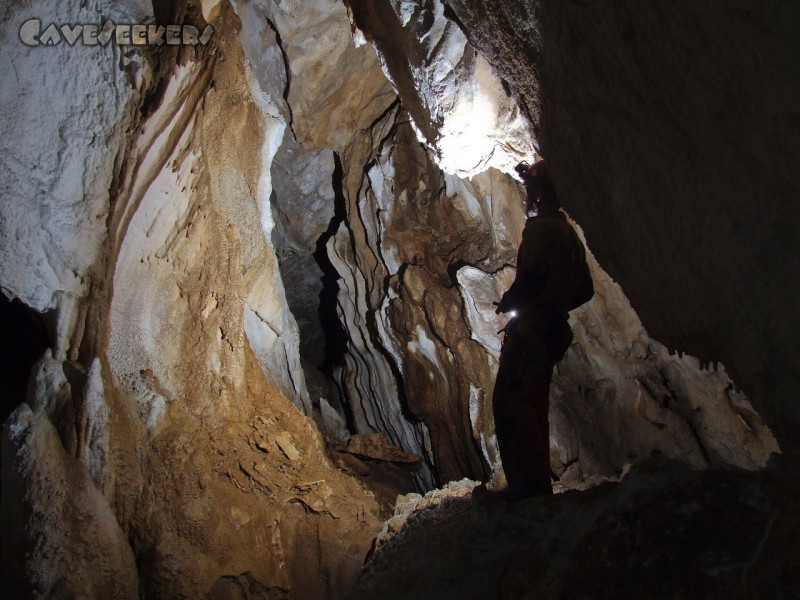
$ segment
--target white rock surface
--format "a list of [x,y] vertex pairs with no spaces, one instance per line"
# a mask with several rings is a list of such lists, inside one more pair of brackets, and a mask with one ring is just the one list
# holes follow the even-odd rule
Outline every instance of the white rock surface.
[[93,1],[78,4],[44,0],[4,7],[0,33],[0,145],[0,275],[5,295],[18,297],[39,312],[56,307],[59,291],[83,297],[85,291],[87,269],[97,261],[106,232],[105,225],[115,158],[126,142],[126,130],[130,127],[138,94],[149,82],[150,74],[146,62],[135,52],[120,52],[116,46],[69,46],[64,42],[54,47],[28,47],[19,40],[19,26],[29,18],[40,18],[45,25],[94,22],[98,13],[120,22],[132,22],[145,16],[144,1],[121,2]]
[[513,174],[513,166],[523,160],[532,160],[533,150],[526,125],[515,103],[503,88],[503,84],[487,62],[471,47],[462,31],[444,16],[444,4],[440,2],[424,3],[386,0],[373,4],[360,1],[350,2],[356,24],[376,33],[373,42],[385,72],[409,110],[420,141],[430,146],[436,155],[438,164],[446,172],[469,178],[492,167]]
[[78,412],[78,417],[76,426],[77,436],[77,445],[76,454],[78,458],[87,468],[97,488],[108,495],[113,491],[112,485],[113,477],[110,467],[111,453],[109,419],[109,411],[105,396],[104,386],[102,378],[102,366],[99,359],[95,358],[92,363],[86,378],[81,406]]

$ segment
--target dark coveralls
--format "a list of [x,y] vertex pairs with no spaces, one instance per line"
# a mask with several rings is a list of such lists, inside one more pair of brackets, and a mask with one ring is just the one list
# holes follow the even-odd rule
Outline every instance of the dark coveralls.
[[554,365],[562,359],[572,340],[567,311],[588,300],[593,293],[584,247],[563,213],[553,209],[545,214],[527,220],[518,254],[516,279],[498,305],[498,312],[517,311],[517,316],[507,328],[493,395],[493,405],[497,440],[507,481],[512,492],[520,496],[551,493],[549,449],[549,389]]

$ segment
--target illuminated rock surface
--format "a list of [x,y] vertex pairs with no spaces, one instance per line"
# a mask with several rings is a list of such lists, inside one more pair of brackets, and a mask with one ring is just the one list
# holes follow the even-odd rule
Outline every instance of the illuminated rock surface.
[[[785,532],[797,527],[790,463],[754,475],[780,447],[792,454],[796,405],[791,402],[797,370],[791,270],[797,260],[777,208],[748,212],[740,203],[755,196],[745,169],[715,188],[739,157],[701,165],[724,141],[715,128],[702,129],[674,89],[641,108],[631,97],[665,86],[643,66],[670,53],[642,32],[662,31],[654,15],[627,2],[616,24],[605,2],[593,9],[599,36],[578,34],[590,19],[577,9],[499,3],[489,12],[478,2],[254,1],[159,3],[157,21],[215,26],[212,44],[198,48],[26,47],[18,39],[19,24],[34,15],[48,22],[137,21],[151,14],[143,2],[86,2],[81,9],[41,0],[1,9],[0,104],[0,280],[4,325],[32,343],[23,351],[8,343],[3,372],[30,383],[9,385],[3,406],[2,557],[9,589],[21,596],[158,597],[343,598],[349,594],[376,536],[381,540],[354,597],[390,597],[414,568],[414,596],[456,597],[480,576],[481,597],[523,597],[526,592],[590,594],[592,583],[573,572],[579,565],[621,565],[630,553],[644,574],[630,582],[629,595],[659,594],[644,575],[661,562],[677,574],[688,563],[700,565],[671,591],[782,593],[797,583],[797,561]],[[491,394],[505,323],[492,306],[511,282],[524,219],[521,188],[509,174],[517,160],[531,160],[533,131],[541,136],[564,204],[622,288],[591,258],[597,296],[570,316],[575,341],[555,373],[551,396],[551,464],[560,494],[549,500],[476,508],[468,501],[473,479],[503,485],[492,424]],[[755,142],[747,150],[778,202],[792,192],[793,129],[775,135],[783,157],[766,165]],[[790,90],[768,101],[746,94],[715,122],[743,115],[748,101],[765,115],[783,115]],[[449,586],[443,542],[463,554],[458,586]],[[654,454],[670,458],[633,471],[619,484],[578,492],[621,477]],[[743,31],[764,17],[753,11],[722,31]],[[708,15],[684,6],[674,14],[706,26]],[[728,64],[714,36],[706,60]],[[725,105],[711,86],[701,106]],[[704,364],[657,342],[703,355]],[[731,240],[746,230],[753,237],[746,247]],[[643,79],[622,82],[624,72],[638,72]],[[697,188],[672,176],[685,171]],[[778,26],[775,47],[788,42]]]

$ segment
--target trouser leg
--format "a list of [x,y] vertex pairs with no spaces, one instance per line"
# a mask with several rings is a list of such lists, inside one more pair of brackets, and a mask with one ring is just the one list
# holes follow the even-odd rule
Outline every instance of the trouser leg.
[[531,495],[550,492],[549,429],[548,411],[549,407],[549,390],[553,365],[545,360],[536,361],[536,352],[530,352],[529,342],[524,348],[519,339],[510,337],[503,349],[493,397],[496,434],[504,470],[510,489],[521,495]]

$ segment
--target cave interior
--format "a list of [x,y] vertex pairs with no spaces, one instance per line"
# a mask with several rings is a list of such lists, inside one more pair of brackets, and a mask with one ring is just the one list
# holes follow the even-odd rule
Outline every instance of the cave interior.
[[[776,0],[677,2],[516,0],[90,0],[80,3],[34,0],[0,8],[0,190],[0,321],[2,325],[2,577],[8,597],[65,598],[702,598],[800,598],[800,482],[800,321],[800,249],[795,230],[800,219],[800,5]],[[513,502],[476,500],[475,486],[503,489],[504,477],[494,432],[492,394],[507,319],[494,306],[514,279],[517,250],[525,223],[524,192],[513,167],[545,156],[564,211],[587,248],[596,296],[569,315],[574,341],[555,370],[550,392],[550,459],[555,495]],[[137,24],[181,26],[184,36],[163,44],[130,41]],[[97,23],[117,29],[103,44],[86,32]]]

